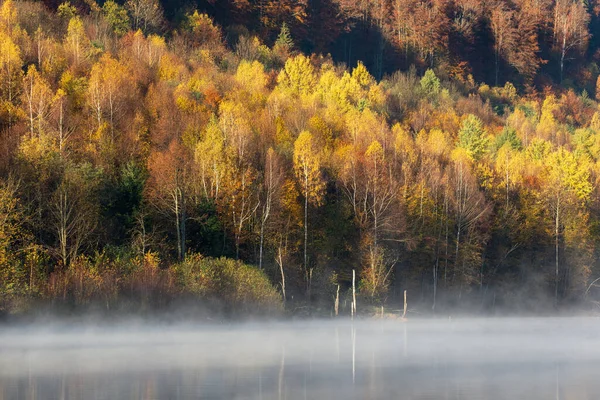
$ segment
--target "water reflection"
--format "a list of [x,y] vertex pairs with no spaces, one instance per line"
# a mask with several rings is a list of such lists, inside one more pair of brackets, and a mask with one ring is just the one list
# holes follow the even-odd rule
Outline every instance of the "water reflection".
[[331,399],[530,399],[584,400],[599,398],[600,382],[597,378],[600,368],[600,320],[574,319],[555,319],[377,322],[313,322],[225,327],[184,327],[160,329],[156,327],[105,330],[77,328],[47,331],[6,329],[0,332],[0,399]]

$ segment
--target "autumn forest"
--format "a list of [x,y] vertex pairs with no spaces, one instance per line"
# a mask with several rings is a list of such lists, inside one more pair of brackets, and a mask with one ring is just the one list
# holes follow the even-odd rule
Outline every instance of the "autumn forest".
[[0,1],[0,316],[45,310],[152,313],[192,305],[226,315],[350,315],[354,272],[359,315],[400,308],[406,289],[413,313],[555,311],[575,306],[594,310],[600,303],[600,33],[600,2],[593,0],[218,0],[37,1]]

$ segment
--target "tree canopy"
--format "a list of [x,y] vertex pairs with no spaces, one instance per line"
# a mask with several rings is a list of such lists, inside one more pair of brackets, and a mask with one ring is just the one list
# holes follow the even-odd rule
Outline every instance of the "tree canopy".
[[588,34],[597,24],[596,3],[565,0],[558,2],[381,1],[279,2],[222,1],[195,10],[153,0],[53,3],[4,0],[0,8],[0,311],[13,312],[30,309],[43,301],[72,306],[113,305],[125,300],[140,307],[164,307],[182,298],[200,299],[214,305],[221,299],[229,310],[257,307],[267,310],[330,314],[339,288],[341,296],[350,296],[353,272],[358,276],[358,295],[365,307],[397,304],[408,289],[421,309],[559,306],[600,297],[593,283],[600,275],[600,207],[597,182],[600,175],[600,114],[597,92],[596,39]]

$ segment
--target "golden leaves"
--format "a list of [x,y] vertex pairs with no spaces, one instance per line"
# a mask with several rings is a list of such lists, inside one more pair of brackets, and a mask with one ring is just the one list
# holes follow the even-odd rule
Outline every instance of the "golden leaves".
[[298,137],[294,145],[294,155],[293,157],[295,174],[299,183],[302,188],[303,195],[309,203],[317,205],[321,204],[325,183],[322,177],[321,170],[321,162],[319,154],[313,143],[313,137],[311,133],[307,131],[302,131]]
[[298,56],[288,59],[285,64],[284,68],[280,73],[278,77],[278,83],[281,88],[288,91],[292,94],[298,96],[308,96],[314,89],[316,82],[315,72],[309,58],[303,55],[298,55]]

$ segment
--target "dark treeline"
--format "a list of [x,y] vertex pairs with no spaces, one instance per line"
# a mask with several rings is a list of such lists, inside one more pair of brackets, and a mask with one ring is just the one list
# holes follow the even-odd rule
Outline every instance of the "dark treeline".
[[[595,0],[377,0],[177,0],[160,2],[156,0],[127,0],[124,5],[129,10],[135,29],[143,25],[144,30],[170,35],[172,29],[178,28],[189,13],[197,10],[210,16],[223,29],[228,42],[235,43],[241,35],[255,34],[264,44],[273,45],[283,23],[288,26],[298,48],[306,53],[331,54],[334,61],[354,65],[361,60],[377,80],[400,69],[406,70],[413,64],[422,69],[438,66],[457,79],[467,79],[470,74],[478,81],[499,86],[509,81],[519,88],[529,89],[555,84],[593,91],[598,70],[599,42],[593,33],[600,28],[600,4]],[[80,12],[88,12],[96,6],[88,0],[72,1]],[[47,0],[46,5],[55,10],[61,1]]]
[[[348,314],[352,271],[356,271],[360,311],[399,305],[405,288],[414,307],[424,311],[557,308],[579,303],[595,304],[600,244],[598,182],[600,171],[600,122],[594,40],[589,34],[596,21],[593,6],[578,1],[538,2],[300,2],[238,1],[164,5],[154,1],[48,3],[4,0],[0,11],[0,309],[6,312],[30,311],[46,305],[136,310],[168,309],[182,299],[228,313],[257,311],[332,312],[338,292],[341,311]],[[411,64],[404,72],[383,73]]]

